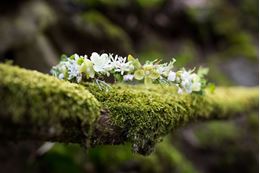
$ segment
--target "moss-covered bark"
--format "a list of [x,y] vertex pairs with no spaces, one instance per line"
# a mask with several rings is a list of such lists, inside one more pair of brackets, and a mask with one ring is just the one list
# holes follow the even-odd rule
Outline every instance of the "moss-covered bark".
[[133,144],[133,149],[142,154],[150,153],[153,149],[155,144],[161,140],[163,136],[164,136],[172,130],[187,123],[197,120],[217,119],[228,118],[239,115],[244,112],[252,110],[258,106],[258,88],[252,88],[235,87],[225,88],[218,88],[214,94],[206,93],[208,94],[202,96],[197,94],[187,95],[178,95],[174,87],[157,85],[151,86],[135,85],[137,86],[125,85],[114,85],[112,89],[108,92],[102,92],[93,84],[86,84],[86,88],[93,94],[102,105],[102,109],[107,110],[112,123],[124,129],[124,137]]
[[139,85],[135,86],[127,85],[114,85],[109,92],[100,91],[94,84],[85,84],[85,86],[74,84],[56,79],[56,78],[33,71],[25,70],[20,68],[2,64],[0,67],[0,120],[0,133],[1,139],[19,139],[24,138],[40,140],[48,140],[65,142],[84,143],[89,142],[92,146],[102,144],[117,144],[127,142],[132,143],[133,149],[142,154],[147,154],[151,152],[155,144],[160,141],[163,137],[172,130],[182,125],[195,120],[219,118],[228,118],[246,111],[250,111],[258,106],[258,88],[241,88],[237,87],[227,88],[218,88],[214,94],[207,94],[203,96],[197,95],[178,95],[173,87],[165,86],[148,86]]
[[[0,130],[1,136],[7,137],[12,139],[19,138],[33,138],[29,135],[34,135],[35,139],[42,138],[45,140],[52,139],[71,142],[79,142],[84,135],[85,131],[87,133],[90,127],[95,121],[99,115],[100,109],[100,104],[90,92],[83,87],[79,85],[61,81],[51,76],[45,75],[35,71],[30,71],[7,65],[0,64],[0,115],[1,122],[0,125]],[[84,127],[84,132],[80,129]]]

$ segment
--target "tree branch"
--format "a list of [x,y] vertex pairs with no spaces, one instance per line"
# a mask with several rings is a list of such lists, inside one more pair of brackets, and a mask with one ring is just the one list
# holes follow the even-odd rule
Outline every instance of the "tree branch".
[[201,120],[221,118],[228,118],[249,111],[258,107],[258,88],[241,88],[237,87],[223,88],[218,88],[214,94],[207,93],[203,96],[197,95],[180,95],[176,94],[175,88],[167,86],[119,85],[113,85],[112,89],[107,92],[99,90],[97,86],[93,84],[78,85],[57,79],[51,76],[34,71],[27,70],[8,65],[0,64],[0,140],[21,140],[25,139],[71,143],[79,143],[88,146],[92,146],[104,144],[121,144],[127,142],[132,143],[133,150],[143,154],[149,154],[153,149],[154,145],[158,142],[167,134],[174,129],[180,126],[195,120]]

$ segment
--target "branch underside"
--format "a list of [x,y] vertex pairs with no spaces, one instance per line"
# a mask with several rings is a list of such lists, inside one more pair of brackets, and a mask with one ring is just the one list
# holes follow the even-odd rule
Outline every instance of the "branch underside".
[[127,142],[132,143],[133,150],[143,154],[149,154],[152,150],[154,145],[162,139],[162,137],[174,129],[184,124],[194,121],[194,120],[228,118],[250,111],[258,107],[258,88],[243,88],[239,87],[219,88],[213,94],[207,93],[203,96],[197,95],[177,95],[174,87],[148,86],[138,85],[134,86],[126,85],[113,85],[112,89],[107,92],[99,90],[95,85],[91,84],[78,85],[57,79],[51,76],[28,70],[8,65],[0,64],[0,140],[22,140],[27,139],[32,140],[62,142],[67,143],[78,143],[90,146],[105,144],[121,144]]

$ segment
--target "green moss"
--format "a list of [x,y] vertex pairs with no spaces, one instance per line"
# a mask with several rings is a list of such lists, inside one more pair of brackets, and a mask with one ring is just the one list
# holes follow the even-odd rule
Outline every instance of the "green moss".
[[150,86],[148,87],[141,85],[132,86],[128,85],[114,85],[112,89],[108,92],[101,92],[94,84],[86,84],[87,89],[102,103],[102,107],[108,111],[113,123],[122,128],[127,133],[126,135],[129,142],[133,144],[133,150],[143,154],[149,154],[153,149],[154,145],[158,142],[170,131],[192,120],[200,119],[221,118],[226,118],[241,112],[257,107],[258,103],[258,90],[255,88],[250,89],[240,88],[232,88],[228,89],[224,88],[220,88],[216,90],[215,94],[207,94],[206,96],[194,95],[178,95],[173,87]]
[[0,109],[1,115],[11,116],[14,122],[23,122],[31,119],[36,124],[46,124],[46,122],[50,123],[54,125],[59,124],[59,122],[65,119],[74,120],[80,120],[87,125],[91,125],[99,115],[100,110],[100,106],[98,102],[92,94],[88,92],[85,88],[79,85],[59,80],[57,78],[34,71],[31,71],[8,65],[4,64],[0,64],[0,105]]
[[[42,74],[35,71],[31,71],[8,65],[0,64],[0,98],[0,109],[2,116],[7,115],[12,117],[13,121],[18,122],[25,122],[29,119],[35,123],[44,125],[51,124],[55,126],[59,126],[61,121],[65,119],[71,122],[79,120],[84,124],[89,126],[93,125],[98,116],[101,108],[107,112],[113,124],[123,129],[122,139],[132,144],[133,150],[143,154],[148,154],[152,152],[155,144],[162,140],[162,138],[172,130],[189,122],[195,120],[203,119],[228,118],[253,109],[258,107],[258,88],[245,88],[241,87],[217,88],[214,94],[207,93],[203,96],[194,94],[188,95],[180,95],[176,93],[176,87],[155,85],[148,86],[140,85],[125,85],[121,84],[113,85],[108,92],[102,91],[94,84],[87,83],[83,86],[59,80],[51,76]],[[68,129],[73,131],[74,129]]]
[[212,115],[213,114],[220,118],[231,117],[235,115],[247,112],[251,110],[251,111],[258,108],[258,103],[259,93],[258,88],[252,88],[236,87],[232,87],[224,88],[219,87],[218,89],[217,87],[215,94],[210,95],[209,93],[208,98],[211,103],[212,103],[212,107],[214,111],[212,111]]

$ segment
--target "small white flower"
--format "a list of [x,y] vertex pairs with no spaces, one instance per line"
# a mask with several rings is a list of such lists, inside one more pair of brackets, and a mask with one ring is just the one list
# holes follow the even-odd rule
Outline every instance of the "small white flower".
[[58,76],[59,79],[64,79],[64,74],[62,73],[61,72]]
[[113,68],[114,69],[119,68],[120,63],[125,63],[126,62],[126,58],[123,58],[117,55],[116,54],[113,58],[113,54],[110,54],[109,56],[111,60],[111,65]]
[[184,70],[181,74],[181,79],[184,80],[189,80],[187,81],[192,80],[192,77],[189,72],[185,71]]
[[157,71],[159,74],[164,76],[167,77],[170,72],[173,68],[174,66],[173,65],[175,61],[175,59],[171,59],[173,60],[169,63],[166,63],[158,65],[155,66],[157,70]]
[[93,67],[96,72],[107,73],[108,73],[108,71],[112,69],[111,62],[110,58],[109,58],[108,54],[103,53],[105,54],[99,55],[98,53],[94,52],[93,52],[90,58],[93,63]]
[[191,75],[193,82],[200,82],[201,79],[200,76],[194,73],[192,74]]
[[168,78],[166,78],[170,81],[175,81],[176,77],[176,73],[172,71],[170,71],[168,75]]
[[124,81],[132,81],[134,77],[134,75],[128,74],[126,75],[124,75],[123,78]]
[[200,91],[201,89],[201,83],[199,82],[194,82],[192,85],[192,90],[195,91]]
[[84,56],[79,56],[78,54],[74,54],[74,58],[72,59],[68,58],[66,64],[66,65],[68,69],[68,79],[70,80],[74,78],[76,78],[76,80],[78,83],[81,82],[82,78],[82,73],[80,71],[80,66],[81,66],[79,62],[80,58],[84,58],[83,59],[82,63],[87,57],[86,55]]
[[78,76],[79,73],[80,75],[79,67],[76,61],[74,60],[69,60],[68,63],[67,68],[68,66],[68,74],[69,74],[68,78],[69,80],[73,79],[73,78]]
[[67,65],[65,63],[61,65],[60,70],[61,72],[65,72],[67,69]]
[[201,84],[200,80],[201,80],[199,76],[196,74],[194,73],[190,76],[192,76],[192,90],[195,91],[200,91],[201,89]]
[[74,58],[76,62],[80,57],[78,54],[74,54]]
[[156,66],[157,70],[157,72],[161,75],[165,73],[166,70],[167,72],[167,68],[166,64],[167,66],[166,62],[165,64],[158,65]]
[[191,93],[192,91],[192,82],[189,80],[185,80],[181,82],[181,85],[183,89],[184,89],[186,93]]
[[112,61],[111,65],[112,63],[113,70],[114,68],[116,72],[120,72],[122,76],[125,73],[123,72],[128,72],[134,69],[134,67],[131,62],[126,62],[127,58],[125,56],[124,58],[120,56],[116,55],[115,54],[115,58],[112,57],[112,55],[110,55]]
[[[82,56],[75,54],[69,57],[65,57],[60,63],[52,68],[51,73],[59,79],[63,79],[75,81],[79,83],[84,79],[88,79],[95,78],[95,76],[104,78],[104,74],[108,76],[111,74],[118,75],[120,74],[124,81],[131,81],[134,79],[140,80],[144,79],[145,83],[150,83],[154,80],[160,79],[160,82],[170,83],[176,85],[178,94],[188,93],[192,93],[194,91],[198,91],[202,90],[202,76],[195,73],[194,74],[194,70],[189,70],[187,71],[184,69],[174,73],[173,69],[174,59],[169,63],[159,64],[158,65],[159,61],[147,61],[142,67],[137,58],[137,61],[132,57],[129,58],[129,62],[127,62],[127,58],[116,55],[113,58],[113,55],[104,53],[100,55],[94,51],[89,59],[86,55]],[[96,79],[97,84],[101,87],[106,85],[105,83]]]

